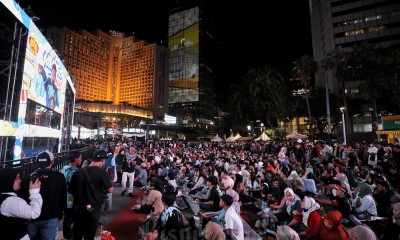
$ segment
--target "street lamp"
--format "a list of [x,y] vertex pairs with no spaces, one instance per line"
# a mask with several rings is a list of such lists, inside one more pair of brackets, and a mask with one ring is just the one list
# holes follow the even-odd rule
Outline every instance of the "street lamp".
[[345,114],[344,116],[345,112],[345,107],[340,107],[340,110],[342,114],[342,119],[343,133],[344,143],[348,142],[346,140],[346,135],[345,120]]
[[248,134],[250,137],[251,127],[250,125],[247,125]]

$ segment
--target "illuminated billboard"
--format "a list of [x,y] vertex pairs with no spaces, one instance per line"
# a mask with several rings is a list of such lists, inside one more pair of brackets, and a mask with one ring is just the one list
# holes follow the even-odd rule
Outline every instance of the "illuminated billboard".
[[169,25],[168,44],[170,52],[169,65],[169,103],[194,102],[199,100],[199,7],[189,9],[169,15]]
[[21,91],[18,109],[18,122],[9,122],[0,120],[0,124],[5,128],[0,132],[0,136],[15,136],[14,159],[19,159],[25,157],[36,156],[39,151],[47,149],[53,151],[60,151],[63,122],[65,111],[66,88],[68,83],[69,90],[73,95],[72,99],[74,103],[75,90],[70,77],[60,58],[40,31],[30,18],[20,7],[14,0],[0,0],[0,1],[15,17],[19,21],[27,28],[28,32],[26,43],[25,56],[23,70]]

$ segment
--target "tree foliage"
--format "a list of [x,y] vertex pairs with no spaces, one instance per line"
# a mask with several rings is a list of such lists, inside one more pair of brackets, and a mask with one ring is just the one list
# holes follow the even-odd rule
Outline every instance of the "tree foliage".
[[233,117],[237,123],[241,123],[251,121],[255,119],[262,119],[268,122],[272,119],[286,119],[286,117],[291,115],[295,106],[295,102],[290,92],[287,87],[287,82],[278,71],[266,65],[264,68],[250,70],[242,79],[242,82],[236,84],[231,87],[231,112]]

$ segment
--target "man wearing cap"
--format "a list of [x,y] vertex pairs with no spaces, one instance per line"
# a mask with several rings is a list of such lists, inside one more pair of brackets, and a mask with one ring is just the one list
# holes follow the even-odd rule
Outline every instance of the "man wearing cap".
[[351,211],[351,205],[349,199],[349,195],[345,187],[340,185],[341,183],[340,181],[335,179],[331,179],[329,183],[329,188],[331,188],[332,194],[327,197],[325,196],[319,196],[315,197],[315,200],[320,203],[323,204],[324,210],[325,208],[326,213],[330,211],[335,210],[340,211],[345,222],[348,222]]
[[[58,225],[58,220],[62,218],[67,205],[67,191],[66,180],[61,172],[51,170],[54,163],[54,155],[46,149],[46,151],[39,153],[34,164],[34,168],[37,173],[37,175],[41,182],[40,194],[43,199],[42,211],[39,217],[33,220],[28,223],[28,232],[30,239],[37,239],[40,235],[40,239],[55,239]],[[22,180],[20,195],[29,203],[29,190],[30,180],[28,176]]]
[[138,187],[142,187],[146,185],[147,183],[147,172],[146,167],[147,169],[147,164],[143,162],[140,166],[140,171],[139,175],[135,177],[134,186]]
[[74,197],[73,209],[74,219],[74,235],[73,239],[90,239],[94,239],[95,234],[101,214],[102,206],[105,200],[106,193],[113,193],[113,188],[109,176],[105,170],[101,168],[105,163],[107,158],[107,152],[103,150],[97,150],[93,156],[93,160],[88,167],[80,169],[73,174],[70,182],[69,191]]

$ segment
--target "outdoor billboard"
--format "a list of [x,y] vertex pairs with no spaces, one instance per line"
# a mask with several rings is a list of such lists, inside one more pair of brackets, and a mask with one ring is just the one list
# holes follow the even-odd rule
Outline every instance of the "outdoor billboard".
[[169,17],[169,25],[168,44],[170,52],[169,65],[169,103],[194,102],[199,100],[199,7],[189,9],[172,14]]

